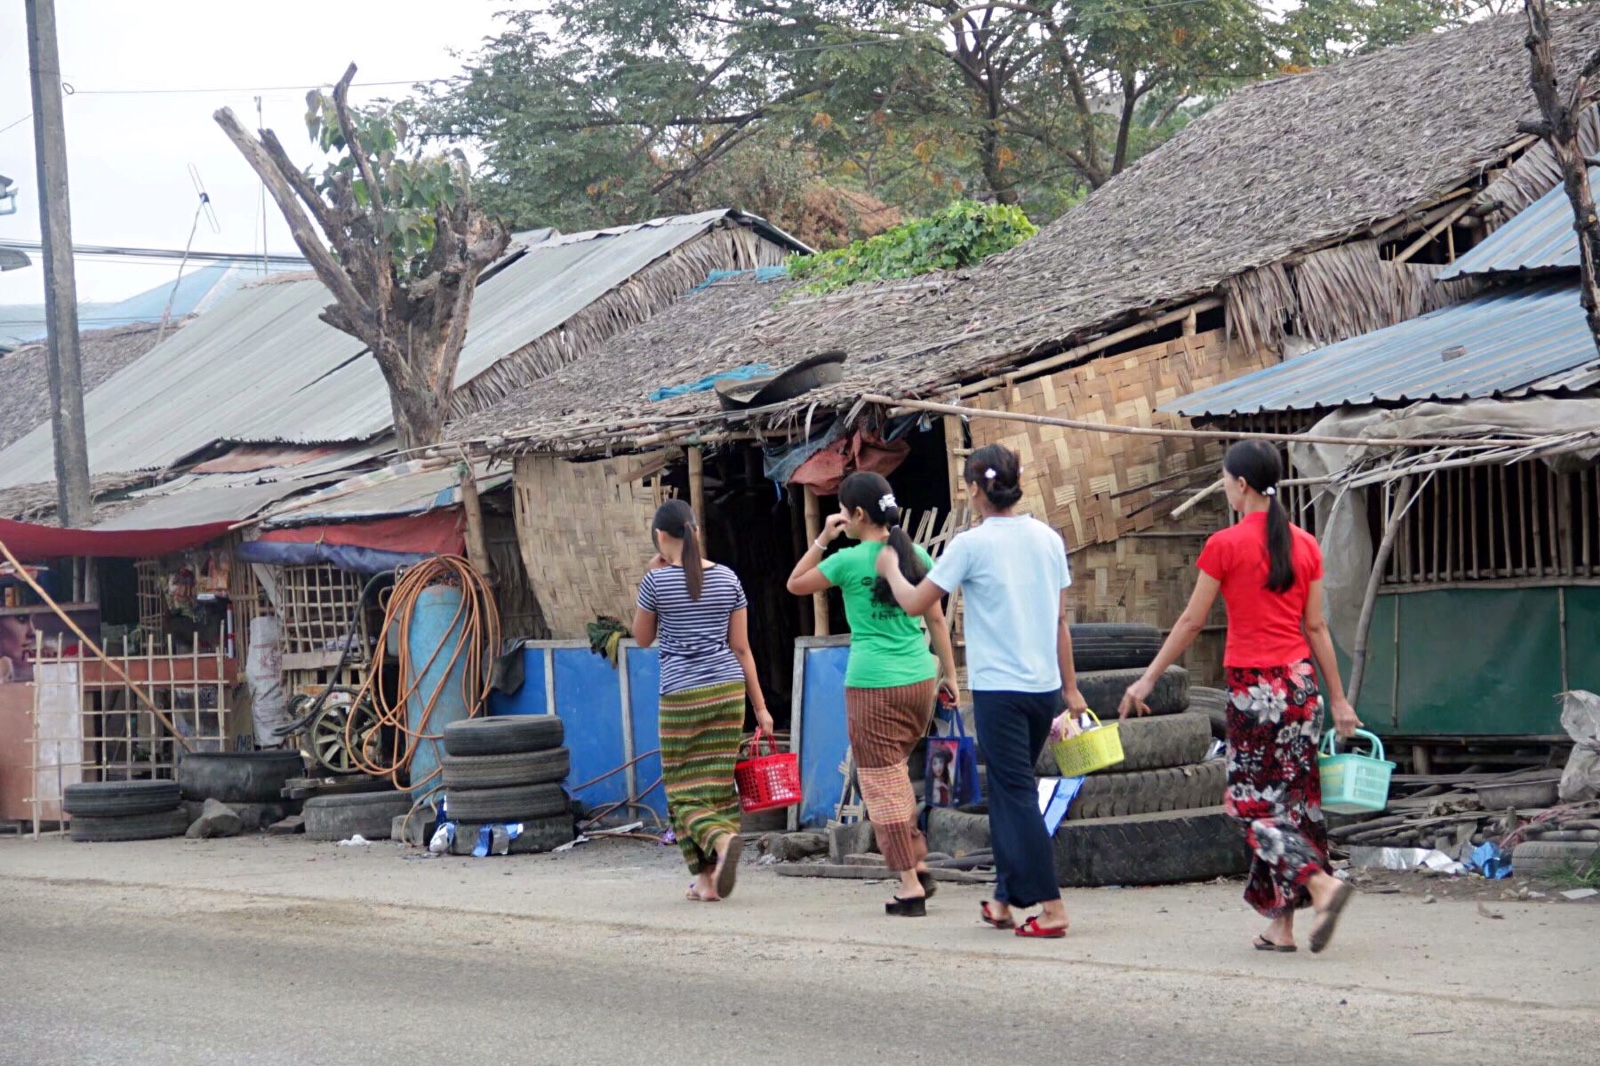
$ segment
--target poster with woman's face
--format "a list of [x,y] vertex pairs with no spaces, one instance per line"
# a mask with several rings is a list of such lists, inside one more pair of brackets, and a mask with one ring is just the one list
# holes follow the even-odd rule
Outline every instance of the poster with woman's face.
[[[0,613],[0,683],[23,683],[34,681],[33,661],[38,641],[41,636],[47,648],[54,649],[59,641],[61,647],[72,648],[79,644],[79,639],[55,613],[45,608],[7,609]],[[100,626],[98,608],[77,608],[67,612],[76,624],[91,636],[97,634]]]

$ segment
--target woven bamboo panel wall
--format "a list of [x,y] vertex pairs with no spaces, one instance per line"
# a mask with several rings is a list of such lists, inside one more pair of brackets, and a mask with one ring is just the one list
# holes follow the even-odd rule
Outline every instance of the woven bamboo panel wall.
[[[973,447],[1002,442],[1022,454],[1026,508],[1037,514],[1047,514],[1072,547],[1113,541],[1123,532],[1148,529],[1157,524],[1159,510],[1134,514],[1147,499],[1144,494],[1119,497],[1115,494],[1220,460],[1220,446],[1178,438],[1135,437],[983,419],[971,423]],[[1186,425],[1185,420],[1154,411],[1160,405],[1197,390],[1276,363],[1275,356],[1228,342],[1220,329],[1110,356],[974,398],[974,406],[1116,424],[1176,428]]]
[[651,555],[650,524],[659,501],[650,478],[637,476],[642,464],[639,456],[577,464],[550,456],[519,456],[514,467],[515,509],[518,540],[527,574],[553,639],[574,639],[586,637],[585,625],[601,614],[631,620],[638,582]]
[[[1019,508],[1045,518],[1063,533],[1071,550],[1075,589],[1069,598],[1077,621],[1143,621],[1168,630],[1181,612],[1193,586],[1194,564],[1206,534],[1222,527],[1225,517],[1220,498],[1205,502],[1177,521],[1165,518],[1170,506],[1149,507],[1150,493],[1128,491],[1220,461],[1221,445],[1178,438],[1133,437],[977,418],[970,423],[973,447],[1000,442],[1020,452],[1023,461],[1025,498]],[[1220,330],[1116,354],[976,398],[974,406],[1129,425],[1183,428],[1187,421],[1155,411],[1158,406],[1189,393],[1275,363],[1276,357],[1229,342]],[[1219,606],[1207,632],[1185,659],[1197,682],[1215,684],[1221,677],[1221,624],[1225,618]],[[1162,487],[1168,489],[1186,484],[1181,478]]]

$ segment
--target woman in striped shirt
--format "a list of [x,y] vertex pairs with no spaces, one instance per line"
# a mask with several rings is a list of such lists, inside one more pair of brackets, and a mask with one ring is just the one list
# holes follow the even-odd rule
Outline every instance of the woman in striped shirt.
[[734,571],[703,559],[695,514],[687,503],[675,499],[660,506],[651,525],[657,551],[640,586],[632,636],[644,648],[660,640],[660,743],[664,785],[673,830],[690,871],[697,876],[686,895],[689,900],[709,902],[726,898],[734,889],[741,849],[740,812],[733,774],[749,694],[759,727],[770,734],[774,725],[760,688],[748,639],[748,603]]

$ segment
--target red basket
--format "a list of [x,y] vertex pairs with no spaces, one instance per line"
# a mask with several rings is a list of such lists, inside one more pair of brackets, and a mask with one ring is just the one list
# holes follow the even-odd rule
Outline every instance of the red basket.
[[798,805],[801,801],[800,771],[797,753],[773,752],[773,737],[766,733],[766,753],[761,752],[762,731],[758,728],[751,742],[752,757],[737,762],[734,772],[741,808],[746,814]]

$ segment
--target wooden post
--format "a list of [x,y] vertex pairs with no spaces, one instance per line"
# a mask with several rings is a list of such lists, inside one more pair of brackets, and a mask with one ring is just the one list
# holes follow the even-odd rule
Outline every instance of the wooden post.
[[60,525],[70,528],[92,525],[93,500],[87,451],[76,294],[69,202],[62,93],[54,0],[25,0],[34,123],[48,337],[48,374]]
[[702,535],[702,548],[704,548],[705,522],[705,509],[703,475],[703,455],[701,447],[695,446],[687,449],[690,502]]
[[1352,654],[1352,667],[1347,697],[1351,705],[1355,706],[1365,677],[1370,630],[1378,592],[1397,535],[1403,523],[1412,494],[1412,477],[1408,475],[1400,479],[1381,542],[1374,554],[1373,565],[1364,596]]
[[460,476],[460,487],[463,509],[466,521],[465,540],[468,559],[473,568],[488,581],[494,580],[493,567],[487,548],[480,498],[477,490],[474,471],[471,464],[463,464]]
[[965,436],[963,420],[959,416],[947,415],[942,418],[948,469],[948,488],[951,514],[960,509],[963,497],[962,489],[964,461],[962,454],[965,450]]
[[[807,551],[806,525],[804,502],[804,490],[790,485],[786,491],[791,519],[791,531],[794,557],[797,562]],[[814,632],[813,600],[805,597],[796,597],[798,613],[798,632],[805,634]]]
[[[806,530],[808,540],[814,544],[822,532],[822,519],[819,499],[813,490],[808,486],[804,490]],[[813,594],[813,636],[826,636],[830,634],[830,621],[827,595],[825,591]]]

